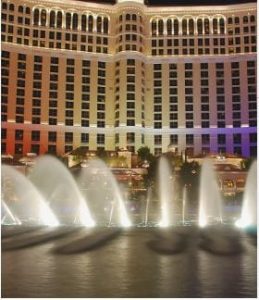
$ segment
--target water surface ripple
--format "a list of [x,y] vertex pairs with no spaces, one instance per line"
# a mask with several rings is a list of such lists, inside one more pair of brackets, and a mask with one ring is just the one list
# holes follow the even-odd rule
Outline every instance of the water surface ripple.
[[[53,240],[41,245],[13,251],[2,252],[2,297],[11,297],[15,298],[26,297],[116,297],[200,297],[211,298],[222,297],[227,298],[236,297],[256,297],[257,287],[256,247],[252,244],[246,236],[242,236],[243,241],[246,249],[242,254],[230,256],[217,256],[202,250],[195,246],[190,246],[183,252],[173,255],[162,255],[153,251],[147,247],[146,243],[154,238],[153,229],[139,228],[131,228],[123,231],[120,235],[103,246],[92,251],[68,255],[53,254],[51,251],[60,241]],[[64,241],[68,238],[64,237]]]

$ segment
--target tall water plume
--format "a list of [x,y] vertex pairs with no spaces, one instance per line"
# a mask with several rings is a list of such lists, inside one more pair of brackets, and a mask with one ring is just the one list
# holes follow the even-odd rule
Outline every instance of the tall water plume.
[[249,170],[246,182],[244,195],[243,200],[241,215],[241,217],[236,223],[237,227],[242,227],[255,226],[256,228],[257,222],[257,164],[255,160],[251,166]]
[[12,167],[3,165],[2,168],[2,197],[3,199],[11,210],[13,215],[18,216],[22,223],[45,225],[53,226],[57,226],[59,223],[56,217],[42,196],[34,185],[21,173]]
[[187,189],[186,184],[183,189],[182,204],[182,223],[185,224],[186,207],[187,197]]
[[172,224],[174,220],[173,219],[174,208],[173,205],[174,195],[174,191],[172,179],[172,174],[169,163],[168,162],[166,158],[162,157],[161,156],[159,163],[159,172],[158,176],[159,180],[159,193],[161,204],[161,219],[159,225],[162,227],[166,227]]
[[119,186],[113,174],[102,160],[98,159],[94,159],[88,162],[88,168],[82,168],[78,181],[81,188],[87,190],[88,196],[92,200],[91,207],[95,212],[96,216],[100,215],[100,219],[106,221],[106,224],[110,225],[114,223],[123,227],[127,227],[131,226],[131,222],[128,215],[123,197]]
[[86,201],[78,188],[76,182],[66,167],[56,158],[47,155],[39,158],[34,168],[29,177],[31,181],[38,189],[55,212],[59,219],[64,223],[73,223],[89,227],[91,227],[95,225],[87,205]]
[[211,223],[222,221],[222,201],[219,188],[217,182],[212,162],[208,160],[205,160],[202,165],[201,176],[200,188],[199,205],[199,218],[198,220],[199,226],[203,227]]

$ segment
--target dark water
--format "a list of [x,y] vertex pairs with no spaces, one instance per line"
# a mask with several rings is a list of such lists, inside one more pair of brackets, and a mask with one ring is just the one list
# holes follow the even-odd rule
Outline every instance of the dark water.
[[[257,283],[256,248],[245,235],[241,237],[245,250],[242,254],[227,256],[218,256],[202,250],[196,246],[187,247],[184,252],[172,255],[162,255],[153,251],[145,244],[154,238],[154,229],[136,228],[124,231],[106,244],[91,251],[76,254],[64,255],[51,253],[51,250],[62,242],[66,241],[67,237],[50,241],[42,245],[11,251],[2,251],[2,297],[119,297],[202,297],[206,298],[213,297],[229,298],[234,297],[256,297],[257,289]],[[76,239],[77,232],[73,234]]]

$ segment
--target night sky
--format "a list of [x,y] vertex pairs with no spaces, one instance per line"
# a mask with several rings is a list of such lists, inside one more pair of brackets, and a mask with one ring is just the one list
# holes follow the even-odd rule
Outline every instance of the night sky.
[[[146,5],[151,6],[194,6],[201,5],[199,6],[206,5],[221,5],[236,4],[254,2],[258,2],[255,0],[144,0]],[[78,1],[88,2],[101,3],[106,4],[104,3],[111,4],[115,4],[116,0],[80,0]]]

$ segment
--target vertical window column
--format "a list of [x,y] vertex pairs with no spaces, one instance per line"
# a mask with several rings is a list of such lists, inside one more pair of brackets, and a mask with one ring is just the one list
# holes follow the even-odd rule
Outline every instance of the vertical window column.
[[247,61],[247,74],[248,94],[248,102],[249,122],[249,126],[252,127],[256,127],[257,125],[257,110],[256,91],[256,65],[255,61]]
[[65,125],[69,126],[73,126],[74,108],[74,79],[75,69],[74,64],[75,66],[75,60],[73,59],[67,59],[67,63],[66,72],[67,76],[66,77],[66,92],[65,111]]
[[232,84],[232,111],[233,111],[232,115],[233,123],[233,127],[241,127],[241,106],[240,87],[240,77],[239,62],[232,62],[231,64]]
[[105,108],[106,88],[106,63],[104,62],[98,62],[98,68],[97,95],[97,127],[104,128],[105,126]]
[[193,109],[193,64],[191,63],[186,63],[185,66],[185,114],[186,124],[186,128],[193,128],[193,120],[194,116]]
[[25,82],[26,62],[26,55],[24,54],[18,54],[17,69],[17,80],[16,99],[16,123],[23,123],[24,121],[24,112],[25,92]]
[[201,127],[204,128],[209,128],[210,126],[210,115],[209,96],[209,80],[208,63],[201,63],[200,66],[200,74],[201,90],[200,88],[201,96]]
[[8,89],[9,83],[9,73],[10,57],[10,53],[7,51],[2,51],[1,60],[1,99],[1,118],[2,122],[3,122],[7,121],[8,105],[8,95],[9,87]]
[[178,126],[178,89],[177,70],[177,64],[169,64],[169,123],[170,121],[169,127],[172,128],[177,128]]
[[89,119],[90,99],[90,70],[91,62],[86,60],[83,60],[82,63],[82,89],[81,108],[81,126],[84,127],[89,127]]
[[[117,61],[115,67],[115,108],[114,106],[115,114],[115,127],[119,127],[120,121],[120,63],[121,62]],[[117,147],[119,143],[119,138],[115,138],[115,146]],[[119,137],[119,135],[117,136]],[[128,103],[127,104],[128,106]]]
[[127,62],[127,120],[126,122],[127,126],[135,126],[135,101],[136,97],[135,92],[135,78],[136,74],[135,65],[135,60],[133,59],[128,59]]
[[153,68],[154,88],[154,127],[155,129],[159,129],[162,128],[162,65],[160,64],[154,64]]
[[224,63],[216,63],[216,84],[217,104],[217,124],[218,128],[225,128],[225,97],[224,78]]
[[58,84],[59,58],[55,57],[51,57],[50,74],[49,93],[49,124],[52,125],[56,125],[57,123],[57,117],[58,97]]
[[42,57],[40,56],[34,56],[34,66],[33,83],[32,102],[32,124],[40,124],[41,122],[41,95],[42,83]]

